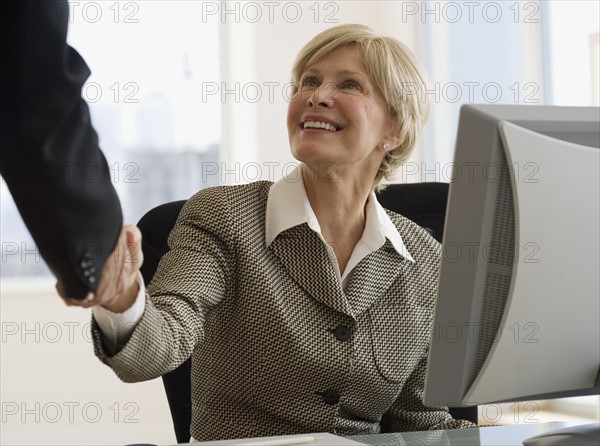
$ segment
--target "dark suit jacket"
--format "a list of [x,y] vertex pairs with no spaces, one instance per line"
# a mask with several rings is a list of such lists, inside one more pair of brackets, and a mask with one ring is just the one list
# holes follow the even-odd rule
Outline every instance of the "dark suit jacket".
[[3,5],[0,93],[0,171],[40,252],[68,296],[83,297],[87,292],[96,290],[103,265],[114,247],[123,222],[119,200],[111,181],[107,163],[98,145],[98,139],[90,121],[88,106],[81,97],[81,88],[91,72],[80,55],[66,43],[68,20],[68,5],[66,1],[34,1],[10,0]]
[[96,354],[126,382],[155,379],[192,357],[192,409],[191,434],[197,441],[325,431],[344,435],[376,433],[382,430],[401,431],[474,426],[467,421],[453,420],[445,408],[425,408],[422,398],[441,247],[425,230],[398,214],[388,212],[416,263],[409,262],[396,252],[389,241],[356,265],[347,288],[344,292],[321,239],[305,223],[281,232],[268,247],[265,242],[265,212],[270,182],[259,182],[247,185],[212,188],[201,191],[186,203],[169,238],[170,251],[163,257],[148,291],[145,310],[126,345],[112,357],[103,347],[101,331],[93,321],[93,332]]

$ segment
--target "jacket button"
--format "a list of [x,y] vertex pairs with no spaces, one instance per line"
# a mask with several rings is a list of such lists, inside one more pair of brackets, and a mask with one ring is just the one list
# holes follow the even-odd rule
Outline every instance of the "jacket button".
[[83,269],[87,269],[94,266],[94,261],[91,257],[91,255],[87,250],[82,256],[80,260],[79,266]]
[[322,396],[324,402],[329,405],[334,405],[338,403],[341,397],[339,393],[336,389],[328,389],[323,392],[315,392],[318,394]]
[[332,329],[328,329],[327,331],[335,335],[336,339],[342,342],[348,341],[352,336],[352,331],[349,327],[343,326],[339,326],[337,327]]

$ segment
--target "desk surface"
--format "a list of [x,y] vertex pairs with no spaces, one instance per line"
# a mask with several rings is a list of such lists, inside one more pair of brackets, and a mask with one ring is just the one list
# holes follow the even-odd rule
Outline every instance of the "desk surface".
[[539,423],[505,426],[492,426],[469,429],[463,429],[417,432],[395,433],[372,435],[354,436],[349,438],[368,445],[377,446],[399,446],[403,445],[420,446],[472,446],[521,446],[524,439],[550,431],[567,427],[569,423],[559,422]]
[[[500,446],[521,446],[523,441],[530,437],[550,431],[567,427],[570,423],[558,422],[552,423],[537,423],[507,426],[495,426],[465,429],[430,431],[351,436],[346,438],[366,445],[379,446],[400,446],[404,445],[419,446]],[[221,442],[205,442],[193,444],[215,445],[219,444],[236,445],[248,444],[252,439],[237,440],[232,440]],[[336,444],[329,442],[325,444]]]

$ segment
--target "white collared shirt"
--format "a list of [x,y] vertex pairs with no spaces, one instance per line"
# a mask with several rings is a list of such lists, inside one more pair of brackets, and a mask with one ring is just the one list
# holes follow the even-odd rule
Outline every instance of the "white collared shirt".
[[327,249],[331,261],[345,291],[353,270],[363,258],[380,248],[388,238],[396,251],[409,261],[415,262],[405,246],[397,229],[390,219],[386,212],[377,200],[374,191],[369,195],[366,206],[366,218],[365,227],[361,239],[356,244],[342,276],[334,251],[329,243],[323,237],[319,223],[308,199],[299,166],[285,177],[273,184],[269,191],[266,212],[265,242],[267,246],[276,238],[278,234],[292,227],[305,223],[320,237]]
[[[293,171],[272,185],[268,193],[265,224],[265,242],[267,246],[282,232],[292,227],[305,223],[318,234],[325,245],[331,261],[341,283],[342,289],[346,289],[354,269],[362,259],[385,244],[386,239],[390,240],[391,244],[398,253],[409,261],[414,262],[395,226],[372,191],[367,201],[365,227],[361,238],[355,246],[342,277],[333,249],[322,236],[320,225],[308,199],[299,166]],[[106,345],[113,354],[127,341],[144,312],[145,304],[145,287],[142,275],[138,272],[139,292],[133,305],[123,313],[114,313],[100,306],[93,307],[93,316],[104,335]]]

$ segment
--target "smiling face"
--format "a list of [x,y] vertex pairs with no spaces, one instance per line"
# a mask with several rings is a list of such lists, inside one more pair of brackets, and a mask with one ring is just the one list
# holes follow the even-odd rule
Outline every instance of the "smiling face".
[[385,154],[382,146],[385,141],[392,147],[396,146],[398,141],[393,131],[394,125],[382,96],[369,78],[364,67],[360,50],[353,46],[344,46],[335,50],[308,66],[301,76],[299,88],[289,104],[287,120],[290,147],[295,158],[309,165],[317,163],[334,163],[341,168],[352,168],[374,176]]

